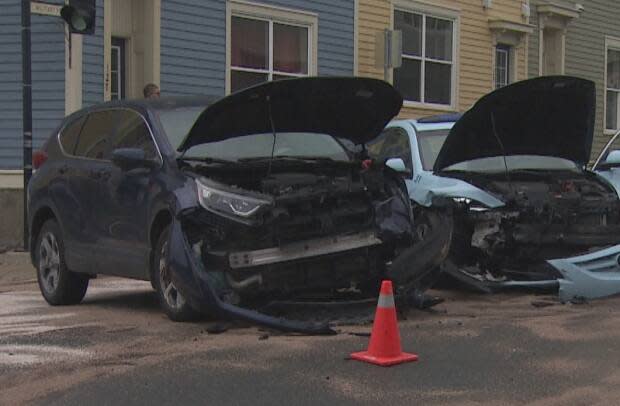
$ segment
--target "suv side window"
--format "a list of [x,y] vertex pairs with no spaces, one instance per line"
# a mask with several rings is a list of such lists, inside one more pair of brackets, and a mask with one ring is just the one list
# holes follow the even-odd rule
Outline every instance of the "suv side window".
[[116,112],[113,110],[90,113],[82,129],[75,152],[75,155],[92,159],[109,160],[109,151],[108,147],[116,126]]
[[140,114],[130,110],[123,110],[118,112],[117,120],[119,122],[115,138],[113,139],[111,150],[122,148],[139,148],[144,150],[146,159],[157,159],[157,150],[148,127]]
[[83,116],[69,123],[62,131],[60,137],[60,142],[63,150],[66,154],[70,155],[74,154],[78,139],[79,135],[86,120],[86,116]]
[[404,162],[408,170],[413,170],[413,166],[411,152],[411,148],[408,135],[404,129],[395,127],[384,130],[380,136],[368,146],[369,155],[375,160],[384,161],[391,158],[401,158]]

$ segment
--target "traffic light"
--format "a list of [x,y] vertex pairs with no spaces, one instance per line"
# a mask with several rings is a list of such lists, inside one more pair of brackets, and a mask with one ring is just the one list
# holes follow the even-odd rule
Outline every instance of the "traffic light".
[[68,24],[70,32],[77,34],[94,34],[96,25],[96,0],[70,0],[68,5],[63,6],[60,12],[62,19]]

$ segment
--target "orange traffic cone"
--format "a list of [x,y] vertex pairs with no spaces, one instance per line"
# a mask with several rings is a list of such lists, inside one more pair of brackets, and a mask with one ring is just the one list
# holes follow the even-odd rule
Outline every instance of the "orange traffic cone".
[[382,283],[369,344],[368,351],[353,353],[349,356],[353,359],[367,362],[382,366],[390,366],[406,362],[416,361],[418,358],[417,354],[402,353],[399,330],[397,324],[397,318],[393,295],[392,282],[386,279]]

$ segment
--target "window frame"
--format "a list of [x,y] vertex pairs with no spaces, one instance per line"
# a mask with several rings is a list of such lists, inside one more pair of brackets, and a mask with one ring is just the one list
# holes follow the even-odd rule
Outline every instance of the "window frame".
[[[272,81],[274,75],[279,75],[293,77],[305,77],[317,75],[318,26],[318,14],[300,10],[261,4],[238,0],[229,0],[227,4],[226,29],[226,57],[225,92],[228,96],[231,92],[231,71],[267,74],[267,81]],[[232,17],[238,17],[268,22],[268,64],[267,69],[261,69],[232,66],[232,43],[231,39]],[[308,32],[308,70],[306,74],[282,72],[274,70],[273,45],[273,24],[280,24],[306,28]]]
[[[127,59],[126,61],[127,53],[127,39],[122,37],[115,36],[111,37],[110,56],[110,100],[124,100],[127,96]],[[112,72],[116,70],[117,76],[117,98],[113,98],[112,82]],[[117,65],[115,68],[112,63],[112,54],[117,51]]]
[[[420,57],[403,55],[403,59],[417,60],[422,61],[420,82],[421,90],[421,101],[403,100],[403,106],[408,107],[438,110],[453,111],[457,109],[458,101],[458,84],[460,36],[460,8],[440,7],[412,0],[407,1],[403,0],[393,0],[391,8],[391,29],[395,30],[395,12],[398,11],[422,15],[423,19],[421,44],[422,48]],[[426,57],[426,18],[428,17],[445,20],[450,20],[452,23],[452,60],[448,61],[438,60]],[[424,101],[425,91],[425,65],[426,61],[436,63],[451,65],[451,77],[450,104],[429,103]],[[394,69],[390,69],[390,83],[394,84]]]
[[[605,93],[603,99],[603,122],[604,134],[608,135],[612,135],[620,130],[620,89],[609,88],[607,84],[608,80],[608,54],[609,50],[612,50],[620,52],[620,38],[605,36],[604,61],[604,85]],[[607,128],[607,95],[610,90],[618,94],[618,100],[616,112],[616,122],[618,128],[612,129]]]
[[[514,50],[513,46],[508,44],[502,43],[496,43],[494,50],[494,89],[498,89],[506,86],[513,83],[513,58]],[[498,86],[497,70],[498,66],[498,59],[497,57],[499,51],[505,53],[506,59],[505,73],[505,77],[506,81],[502,86]]]

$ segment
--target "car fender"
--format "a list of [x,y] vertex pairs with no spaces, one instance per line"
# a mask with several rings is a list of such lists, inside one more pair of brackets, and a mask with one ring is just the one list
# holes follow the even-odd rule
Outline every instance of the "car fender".
[[489,208],[496,208],[505,206],[505,203],[487,192],[462,180],[440,176],[427,172],[418,175],[414,175],[413,179],[406,181],[407,186],[411,200],[424,207],[431,207],[434,201],[437,197],[452,198],[467,198],[479,202]]

